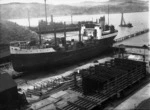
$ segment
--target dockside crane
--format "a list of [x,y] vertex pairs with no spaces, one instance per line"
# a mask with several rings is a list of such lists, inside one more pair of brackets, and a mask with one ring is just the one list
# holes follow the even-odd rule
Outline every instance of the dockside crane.
[[133,27],[131,23],[128,23],[126,24],[123,14],[123,12],[120,14],[122,15],[121,18],[121,22],[119,26],[122,27],[126,27],[130,28]]

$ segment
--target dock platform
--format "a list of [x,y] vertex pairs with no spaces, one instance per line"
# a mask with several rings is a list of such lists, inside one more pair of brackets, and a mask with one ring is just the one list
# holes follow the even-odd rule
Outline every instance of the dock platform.
[[[43,81],[41,88],[37,83],[37,87],[32,89],[28,89],[26,93],[27,94],[28,94],[27,98],[33,98],[33,96],[39,97],[41,99],[36,102],[32,103],[32,105],[33,109],[40,110],[46,109],[63,110],[76,110],[80,109],[89,110],[93,110],[98,107],[99,108],[101,108],[103,104],[104,103],[108,100],[113,97],[117,97],[116,98],[120,97],[123,92],[130,87],[132,88],[134,84],[136,84],[142,80],[146,75],[146,71],[145,69],[146,67],[144,62],[141,62],[123,59],[124,60],[118,59],[113,59],[109,61],[104,62],[106,63],[90,66],[89,68],[80,70],[79,72],[74,72],[70,77],[70,84],[65,86],[60,89],[62,90],[57,90],[52,94],[45,92],[50,90],[48,88],[53,87],[50,83],[45,82],[45,85]],[[96,86],[91,86],[89,82],[91,81],[97,81],[92,83],[94,83],[99,84]],[[48,95],[45,95],[46,99],[41,98],[42,94],[44,98],[44,93]],[[53,86],[56,86],[57,81],[56,80],[54,85],[53,83]],[[99,75],[99,77],[94,77],[94,74],[95,75]],[[92,75],[93,77],[89,77],[89,75]],[[93,92],[89,90],[94,90]],[[58,92],[62,91],[61,93]],[[59,95],[55,95],[58,94],[59,93]],[[100,87],[102,86],[103,88]]]

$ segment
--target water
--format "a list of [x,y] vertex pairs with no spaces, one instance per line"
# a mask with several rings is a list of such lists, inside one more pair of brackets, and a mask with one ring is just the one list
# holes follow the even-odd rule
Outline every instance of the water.
[[[110,26],[111,24],[115,26],[115,27],[118,31],[118,34],[116,38],[119,38],[124,36],[127,35],[131,34],[149,27],[149,12],[136,12],[134,13],[124,13],[124,18],[126,23],[132,23],[133,27],[131,28],[129,28],[119,27],[121,19],[121,15],[120,13],[114,14],[110,14],[109,17],[109,22]],[[106,22],[107,24],[108,22],[108,15],[106,14],[96,14],[94,15],[74,15],[73,18],[73,22],[76,23],[79,21],[86,21],[91,20],[96,21],[96,19],[102,16],[105,16]],[[54,16],[54,21],[57,22],[64,22],[64,21],[69,24],[70,22],[71,24],[71,16]],[[28,26],[28,20],[26,19],[10,19],[10,21],[15,22],[20,25],[27,26]],[[78,40],[78,32],[67,32],[67,40],[69,40],[73,39]],[[44,20],[46,18],[42,17],[44,18],[31,18],[31,26],[36,26],[38,25],[38,21],[42,19]],[[41,36],[44,38],[51,38],[55,36],[52,34],[45,34]],[[64,36],[63,33],[57,33],[57,37],[62,37]],[[48,17],[48,21],[50,22],[50,17]]]

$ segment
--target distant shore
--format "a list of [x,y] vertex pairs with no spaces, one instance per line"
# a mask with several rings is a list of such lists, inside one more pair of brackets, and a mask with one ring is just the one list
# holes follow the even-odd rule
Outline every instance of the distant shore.
[[[83,15],[91,15],[104,14],[108,14],[107,12],[102,12],[100,13],[94,13],[90,14],[90,13],[76,14],[72,15],[73,16],[77,16],[80,15],[78,16]],[[9,21],[17,19],[29,19],[27,17],[15,17],[17,18],[13,17],[15,18],[9,18],[4,20],[9,20]],[[150,12],[147,10],[145,11],[134,11],[128,12],[124,12],[124,14],[127,13],[135,13],[146,12]],[[67,16],[71,16],[71,14],[66,14],[68,15],[53,15],[53,17],[58,17]],[[30,19],[36,19],[34,18],[40,19],[45,18],[45,16],[40,16],[36,17],[31,17]],[[109,14],[117,14],[121,14],[121,12],[110,12]],[[50,15],[46,17],[50,18],[52,16]]]
[[[56,16],[77,15],[83,15],[87,14],[88,15],[97,14],[101,14],[108,13],[108,3],[109,5],[109,13],[118,13],[125,12],[123,13],[138,12],[142,12],[149,11],[149,2],[147,1],[133,0],[135,1],[129,0],[110,0],[110,2],[107,2],[103,4],[99,4],[99,2],[93,2],[95,1],[88,3],[82,3],[78,5],[80,6],[74,5],[75,6],[69,5],[55,5],[47,4],[47,16],[54,15],[52,16]],[[1,10],[0,9],[1,18],[4,19],[10,19],[27,18],[28,16],[28,11],[31,18],[36,18],[45,16],[45,8],[44,4],[38,3],[12,3],[8,4],[0,4]]]

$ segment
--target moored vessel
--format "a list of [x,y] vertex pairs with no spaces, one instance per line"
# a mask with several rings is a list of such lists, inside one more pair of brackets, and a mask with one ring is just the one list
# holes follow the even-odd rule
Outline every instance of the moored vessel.
[[73,38],[71,41],[66,41],[66,32],[64,35],[65,37],[60,39],[56,38],[56,33],[53,35],[55,35],[55,39],[41,45],[31,45],[32,43],[31,42],[21,41],[10,42],[10,47],[11,59],[14,70],[20,72],[30,71],[40,69],[48,69],[52,67],[56,67],[62,65],[70,64],[83,60],[91,58],[100,54],[110,48],[111,48],[115,38],[118,32],[111,24],[111,26],[105,25],[105,17],[101,17],[97,22],[87,22],[83,24],[81,24],[81,30],[79,30],[79,41],[75,41]]

